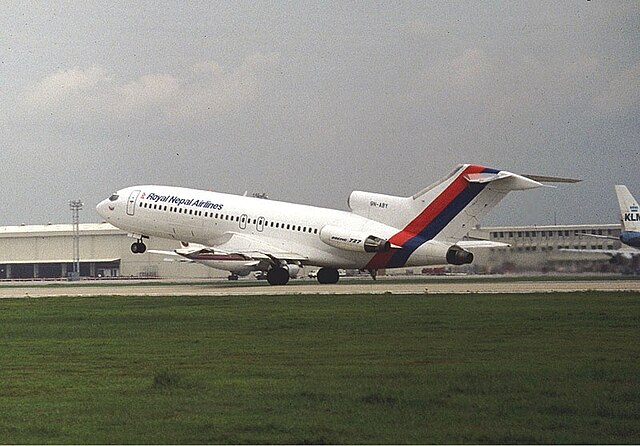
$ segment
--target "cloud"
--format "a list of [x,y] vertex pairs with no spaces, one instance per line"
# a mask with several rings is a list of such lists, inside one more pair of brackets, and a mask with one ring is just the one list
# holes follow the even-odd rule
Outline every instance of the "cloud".
[[117,125],[146,124],[184,124],[195,125],[206,122],[207,118],[223,116],[234,112],[259,98],[268,84],[279,59],[277,54],[264,55],[255,54],[246,58],[237,67],[225,67],[213,62],[198,63],[177,74],[157,73],[144,75],[128,81],[123,81],[103,67],[95,66],[56,71],[47,76],[26,90],[20,109],[23,115],[32,118],[43,118],[63,124],[72,124],[93,122],[103,128],[109,124]]
[[58,106],[68,98],[89,94],[97,89],[100,84],[107,83],[111,81],[103,68],[95,66],[84,69],[73,69],[65,71],[58,71],[44,78],[27,91],[26,100],[28,104],[34,107],[50,108]]
[[45,118],[49,121],[61,122],[76,121],[82,122],[91,117],[91,111],[98,109],[102,102],[100,98],[104,98],[112,88],[113,80],[103,67],[91,66],[86,68],[76,68],[64,71],[60,70],[47,76],[32,86],[27,88],[23,101],[18,103],[17,110],[20,117],[37,118]]
[[164,74],[150,74],[141,77],[123,85],[112,85],[111,109],[115,113],[123,113],[126,115],[134,115],[143,110],[151,108],[162,108],[170,105],[180,97],[182,87],[180,81],[173,76]]

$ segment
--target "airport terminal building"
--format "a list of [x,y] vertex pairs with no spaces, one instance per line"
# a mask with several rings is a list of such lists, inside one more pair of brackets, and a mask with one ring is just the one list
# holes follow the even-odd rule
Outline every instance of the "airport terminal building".
[[[484,274],[488,273],[537,272],[557,271],[562,272],[622,272],[621,267],[610,262],[609,256],[596,254],[564,252],[563,249],[620,249],[620,241],[585,236],[586,233],[616,237],[620,236],[620,226],[616,224],[583,225],[498,227],[477,228],[470,232],[469,237],[508,243],[511,247],[476,250],[474,264],[457,267],[447,267],[447,271],[455,271]],[[124,277],[149,278],[205,278],[226,277],[228,273],[192,263],[181,262],[175,257],[152,253],[132,254],[129,247],[134,240],[124,232],[107,223],[79,224],[79,246],[80,276],[84,278]],[[0,280],[32,279],[37,278],[56,279],[67,278],[73,270],[74,254],[74,233],[72,224],[51,224],[43,225],[0,226]],[[180,247],[176,241],[153,238],[146,243],[151,249],[171,251]]]
[[[134,240],[124,232],[107,223],[79,225],[79,246],[80,276],[84,278],[117,277],[180,277],[191,278],[225,277],[226,273],[200,265],[174,261],[161,255],[153,254],[132,254],[129,247]],[[67,278],[73,270],[74,254],[74,233],[72,224],[50,224],[48,225],[28,225],[0,227],[0,279]],[[151,242],[152,248],[170,251],[179,247],[177,242],[154,238]]]
[[[610,261],[612,256],[590,252],[596,250],[617,250],[623,248],[619,238],[621,230],[619,224],[595,224],[589,225],[512,226],[477,228],[468,234],[475,239],[484,239],[509,244],[509,247],[488,249],[476,251],[473,269],[475,273],[546,272],[625,272],[623,266]],[[586,234],[598,235],[602,237],[592,237]],[[585,252],[573,252],[567,250],[580,250]]]

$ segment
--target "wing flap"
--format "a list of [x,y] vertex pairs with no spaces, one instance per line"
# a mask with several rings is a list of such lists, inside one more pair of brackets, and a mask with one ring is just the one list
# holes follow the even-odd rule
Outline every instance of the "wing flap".
[[245,235],[233,232],[227,232],[217,241],[222,243],[215,243],[210,249],[219,254],[236,255],[243,256],[248,260],[286,261],[289,262],[302,262],[308,260],[308,257],[295,252],[283,250],[260,239]]
[[227,232],[211,246],[192,244],[186,247],[177,249],[173,251],[157,250],[148,250],[149,253],[177,257],[190,261],[201,262],[211,261],[220,262],[240,262],[245,261],[244,266],[250,267],[257,266],[260,262],[265,261],[272,263],[280,261],[293,262],[302,262],[308,260],[306,256],[293,252],[282,250],[259,239],[242,234]]

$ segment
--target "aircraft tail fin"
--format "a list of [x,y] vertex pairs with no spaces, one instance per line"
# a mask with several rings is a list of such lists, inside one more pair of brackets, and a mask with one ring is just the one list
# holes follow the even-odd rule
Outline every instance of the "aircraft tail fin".
[[446,177],[410,197],[394,197],[354,192],[350,198],[350,207],[354,212],[380,222],[396,227],[400,230],[388,240],[396,249],[378,253],[369,263],[371,269],[386,267],[399,267],[405,265],[411,255],[427,242],[440,246],[447,251],[447,263],[459,264],[456,259],[449,261],[449,254],[471,259],[471,254],[457,245],[471,229],[478,225],[481,219],[511,191],[532,189],[544,186],[538,179],[549,181],[564,179],[549,177],[531,177],[471,164],[465,164],[459,166]]
[[463,164],[454,169],[449,175],[409,197],[400,197],[356,191],[349,196],[349,206],[354,213],[399,229],[407,236],[416,236],[428,240],[434,239],[454,243],[460,240],[472,228],[478,224],[481,219],[511,191],[531,189],[544,186],[541,181],[579,181],[553,177],[525,176],[472,164]]
[[616,185],[615,189],[619,205],[621,221],[623,231],[627,231],[640,232],[640,216],[638,203],[625,185]]
[[416,216],[404,229],[410,233],[421,234],[428,239],[432,239],[448,243],[456,243],[474,227],[479,225],[481,219],[511,191],[532,189],[544,186],[541,182],[509,172],[476,165],[461,165],[443,180],[419,192],[412,197],[414,204],[414,211],[419,211]]

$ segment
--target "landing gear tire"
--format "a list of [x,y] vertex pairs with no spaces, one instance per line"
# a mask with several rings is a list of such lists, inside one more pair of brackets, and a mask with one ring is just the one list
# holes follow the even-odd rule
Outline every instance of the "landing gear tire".
[[333,268],[321,268],[317,274],[317,279],[320,284],[334,284],[338,282],[339,278],[339,274],[337,269]]
[[267,272],[267,280],[270,285],[284,285],[288,283],[289,279],[289,271],[286,269],[281,267],[273,268]]
[[134,242],[131,246],[131,252],[135,254],[141,253],[139,254],[145,253],[146,249],[146,245],[141,241],[137,242]]

